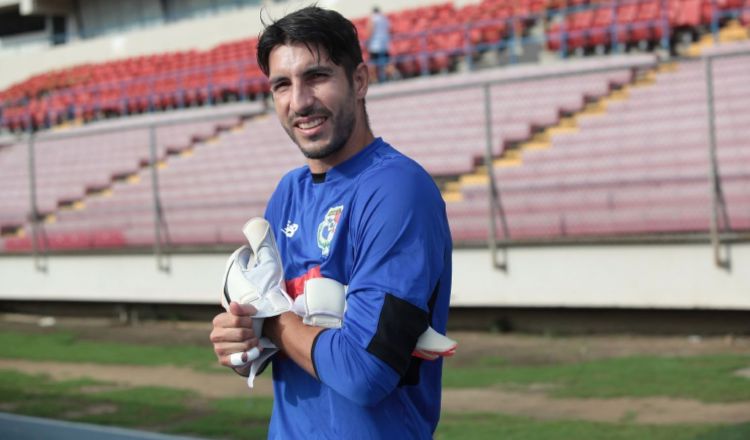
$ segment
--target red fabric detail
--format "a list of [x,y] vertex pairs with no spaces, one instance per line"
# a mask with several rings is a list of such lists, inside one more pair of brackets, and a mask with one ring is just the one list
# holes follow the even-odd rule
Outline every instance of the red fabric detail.
[[307,280],[312,279],[318,278],[322,278],[320,270],[320,266],[315,266],[307,271],[306,273],[295,278],[290,280],[285,280],[287,293],[293,300],[304,292],[304,285]]

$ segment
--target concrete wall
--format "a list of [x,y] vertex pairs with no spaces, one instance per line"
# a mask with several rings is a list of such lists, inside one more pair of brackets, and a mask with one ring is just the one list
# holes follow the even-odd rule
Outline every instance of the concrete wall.
[[[509,253],[510,270],[506,273],[492,269],[488,250],[457,250],[454,254],[454,281],[452,302],[454,306],[499,307],[559,307],[713,309],[750,310],[750,243],[732,246],[732,271],[727,271],[713,266],[711,248],[707,245],[641,245],[513,248]],[[173,255],[171,273],[157,271],[155,258],[149,255],[77,256],[51,256],[47,273],[36,272],[31,257],[0,256],[0,300],[93,301],[206,304],[216,304],[219,300],[221,280],[226,256],[221,254]]]
[[509,269],[507,273],[490,269],[490,254],[482,250],[456,252],[454,258],[455,281],[453,299],[456,304],[471,306],[508,305],[523,307],[606,307],[728,309],[750,309],[750,244],[732,246],[732,270],[728,271],[717,267],[713,263],[712,248],[708,245],[686,245],[642,245],[515,248],[509,250]]

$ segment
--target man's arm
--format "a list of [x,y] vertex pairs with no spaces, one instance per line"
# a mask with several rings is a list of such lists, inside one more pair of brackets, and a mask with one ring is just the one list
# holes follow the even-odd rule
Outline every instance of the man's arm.
[[268,318],[264,321],[263,334],[285,353],[298,365],[314,377],[318,378],[312,359],[312,349],[317,335],[326,329],[306,325],[302,322],[302,318],[291,312],[287,312],[275,317]]

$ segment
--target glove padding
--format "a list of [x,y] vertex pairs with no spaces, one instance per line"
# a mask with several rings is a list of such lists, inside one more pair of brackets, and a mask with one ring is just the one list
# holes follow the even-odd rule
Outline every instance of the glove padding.
[[255,347],[247,352],[235,353],[230,356],[230,362],[237,367],[246,366],[249,362],[251,367],[247,386],[253,387],[254,378],[278,349],[268,338],[262,336],[263,318],[272,317],[291,310],[292,302],[285,290],[283,267],[270,225],[264,218],[252,218],[244,225],[242,230],[249,244],[239,248],[230,256],[225,269],[222,302],[223,307],[228,311],[230,302],[235,301],[244,305],[249,304],[254,306],[258,312],[252,317],[254,333],[259,337],[259,348]]
[[332,279],[326,278],[314,278],[306,281],[304,285],[304,292],[296,298],[292,309],[295,313],[303,318],[303,323],[310,326],[330,328],[339,328],[341,327],[346,305],[346,290],[344,285]]
[[[327,278],[315,278],[305,281],[304,293],[295,299],[292,311],[303,318],[303,322],[308,325],[331,328],[340,328],[343,322],[343,318],[346,306],[346,287],[335,280]],[[449,357],[456,353],[457,342],[435,331],[432,327],[428,327],[418,339],[412,356],[428,360],[434,360],[441,356]]]

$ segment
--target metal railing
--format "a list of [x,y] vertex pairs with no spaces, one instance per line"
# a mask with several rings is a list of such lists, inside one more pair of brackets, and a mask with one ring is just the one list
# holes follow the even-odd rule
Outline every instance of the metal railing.
[[490,256],[493,267],[504,271],[508,271],[508,248],[519,242],[512,238],[505,210],[502,202],[501,191],[496,180],[493,162],[496,157],[492,120],[493,108],[491,93],[491,87],[512,85],[521,83],[573,77],[581,75],[604,73],[627,69],[640,70],[654,67],[654,61],[647,62],[633,63],[628,66],[598,67],[567,72],[532,74],[521,77],[491,80],[469,81],[459,84],[434,87],[424,87],[393,92],[384,92],[367,98],[369,102],[388,99],[397,99],[406,97],[453,91],[467,90],[479,88],[482,90],[483,102],[485,149],[483,161],[488,173],[488,197],[489,215],[488,219],[489,233],[486,244],[490,252]]
[[[750,57],[750,51],[745,52],[720,54],[710,54],[704,57],[707,98],[707,110],[709,133],[709,185],[711,193],[711,211],[710,234],[715,266],[731,270],[731,257],[729,244],[722,240],[722,231],[730,232],[730,221],[722,184],[717,151],[717,138],[716,117],[714,89],[714,66],[716,60],[740,57]],[[750,138],[746,147],[750,148]]]
[[[492,266],[500,270],[508,270],[508,249],[513,246],[583,244],[605,244],[638,242],[659,243],[709,242],[713,249],[714,262],[717,266],[731,269],[729,247],[731,243],[750,240],[750,231],[731,232],[717,151],[717,131],[714,96],[714,75],[713,66],[716,60],[750,55],[748,51],[729,54],[708,55],[704,57],[707,97],[709,169],[710,204],[711,221],[706,233],[637,234],[626,236],[578,236],[531,239],[514,237],[504,199],[508,188],[502,188],[496,175],[494,162],[497,158],[494,131],[493,114],[496,108],[491,95],[493,87],[511,86],[526,82],[561,79],[582,75],[612,72],[627,69],[643,70],[655,67],[654,61],[632,63],[627,66],[621,65],[534,74],[490,80],[484,79],[439,86],[419,85],[403,90],[384,88],[368,96],[369,103],[452,91],[481,90],[484,139],[484,155],[482,161],[487,171],[488,236],[484,245],[490,250]],[[169,255],[174,251],[170,238],[169,225],[164,215],[159,185],[156,129],[163,126],[225,119],[247,115],[246,111],[235,113],[229,112],[211,116],[200,116],[162,121],[147,121],[128,124],[127,130],[148,129],[152,200],[151,209],[154,221],[153,253],[156,259],[158,271],[170,271]],[[48,263],[48,248],[45,244],[45,229],[37,203],[37,190],[35,150],[35,142],[74,138],[121,131],[122,127],[92,127],[83,130],[55,133],[29,133],[27,137],[30,197],[29,220],[35,267],[41,271],[46,270]]]
[[[30,243],[35,269],[44,273],[48,270],[49,247],[44,220],[44,214],[38,209],[38,197],[36,145],[39,141],[57,141],[69,139],[81,139],[102,134],[125,133],[144,129],[148,131],[148,162],[146,166],[150,173],[152,203],[151,208],[154,220],[154,234],[152,251],[156,259],[157,270],[168,272],[172,269],[170,257],[172,246],[169,233],[169,226],[165,217],[159,188],[158,167],[160,159],[158,154],[157,129],[164,127],[183,125],[197,122],[224,121],[234,118],[244,118],[259,114],[260,109],[225,111],[218,114],[171,118],[167,116],[155,121],[136,121],[129,123],[126,127],[118,126],[101,126],[91,125],[82,130],[76,130],[68,132],[48,132],[40,133],[29,131],[23,137],[27,145],[27,160],[30,195],[28,221],[31,231]],[[141,169],[135,168],[132,172],[139,173]]]
[[[490,251],[493,267],[502,270],[508,270],[508,248],[515,246],[582,244],[645,243],[711,243],[714,263],[719,268],[731,270],[730,247],[732,243],[750,241],[750,231],[731,231],[727,201],[724,195],[717,151],[717,133],[715,107],[713,66],[716,60],[750,56],[750,51],[740,51],[731,53],[707,55],[695,62],[704,63],[708,126],[707,139],[709,188],[710,192],[710,222],[706,227],[706,233],[653,233],[613,236],[605,234],[601,236],[563,237],[535,239],[519,239],[514,237],[502,199],[493,163],[493,126],[492,122],[493,107],[490,91],[492,87],[529,81],[563,78],[570,75],[581,75],[611,71],[618,68],[606,68],[582,70],[568,74],[530,75],[525,78],[493,81],[470,82],[457,85],[384,93],[368,98],[370,102],[381,99],[394,99],[431,93],[481,88],[483,92],[483,102],[485,141],[486,149],[483,161],[488,173],[489,233],[486,245]],[[637,69],[654,67],[646,64],[632,66]],[[750,168],[749,164],[746,177],[750,180]]]

